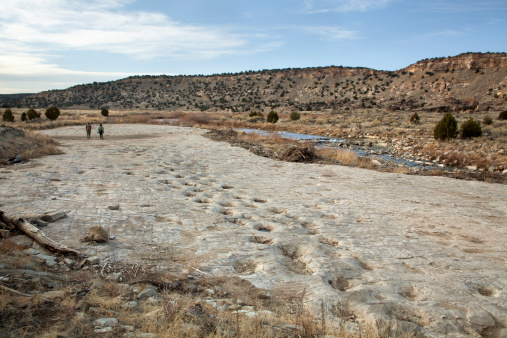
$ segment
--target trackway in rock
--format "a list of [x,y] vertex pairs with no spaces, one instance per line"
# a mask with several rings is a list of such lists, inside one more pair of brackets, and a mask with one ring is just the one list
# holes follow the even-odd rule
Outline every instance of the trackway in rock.
[[[12,216],[67,210],[67,216],[42,230],[56,241],[86,253],[133,263],[148,262],[162,272],[193,267],[211,275],[240,276],[258,287],[295,296],[304,296],[307,304],[320,306],[322,299],[330,313],[360,318],[377,317],[395,319],[409,330],[420,330],[429,335],[503,335],[507,326],[507,189],[505,185],[379,172],[339,166],[280,162],[257,156],[223,142],[214,142],[202,136],[206,130],[179,127],[148,125],[106,125],[105,139],[101,141],[96,133],[87,141],[84,127],[67,127],[44,132],[59,142],[65,154],[48,157],[0,169],[0,203],[4,212]],[[102,224],[116,239],[102,245],[91,245],[80,241],[90,227]],[[119,205],[118,211],[108,208]]]

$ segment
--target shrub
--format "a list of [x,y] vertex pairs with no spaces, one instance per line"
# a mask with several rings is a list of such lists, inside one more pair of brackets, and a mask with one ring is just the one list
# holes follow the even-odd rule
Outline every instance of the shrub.
[[27,116],[26,112],[23,112],[21,115],[21,121],[27,121]]
[[104,108],[102,108],[101,113],[102,116],[107,117],[108,117],[109,113],[108,109]]
[[493,124],[493,119],[489,116],[485,116],[483,119],[483,124],[485,125],[489,125]]
[[499,114],[498,119],[499,120],[506,120],[507,118],[507,110],[503,111]]
[[267,122],[271,123],[275,123],[277,122],[279,118],[278,114],[274,111],[270,111],[267,116]]
[[14,117],[12,112],[10,108],[8,108],[4,111],[3,116],[3,121],[10,122],[14,122]]
[[482,135],[482,129],[480,123],[481,122],[475,121],[471,116],[470,119],[463,123],[461,127],[461,137],[463,138],[467,138],[478,137]]
[[434,138],[441,140],[448,140],[446,139],[456,138],[457,134],[457,122],[451,113],[446,113],[442,119],[438,122],[434,129]]
[[411,116],[410,121],[412,124],[416,124],[420,122],[420,118],[418,114],[416,113],[415,113]]
[[59,117],[60,113],[60,111],[56,106],[52,106],[48,108],[47,108],[45,112],[45,116],[50,120],[55,120]]
[[260,117],[264,117],[264,116],[261,112],[257,112],[253,111],[249,113],[249,117],[254,117],[258,116]]
[[301,114],[297,111],[292,111],[290,114],[290,119],[293,121],[299,120],[301,118]]
[[37,112],[34,108],[29,108],[26,113],[28,120],[36,119],[40,118],[41,114]]

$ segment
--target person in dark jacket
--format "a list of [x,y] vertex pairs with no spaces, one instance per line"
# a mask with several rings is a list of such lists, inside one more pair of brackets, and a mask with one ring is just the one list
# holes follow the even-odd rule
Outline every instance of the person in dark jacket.
[[102,125],[101,123],[98,129],[98,132],[100,136],[101,140],[102,138],[103,140],[104,128]]

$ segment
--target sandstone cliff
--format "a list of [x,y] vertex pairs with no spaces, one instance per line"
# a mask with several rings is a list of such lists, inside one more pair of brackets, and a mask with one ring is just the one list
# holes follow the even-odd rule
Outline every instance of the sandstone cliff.
[[136,109],[157,110],[200,110],[205,111],[228,110],[232,111],[307,110],[323,110],[338,111],[342,109],[363,107],[367,108],[440,110],[445,109],[486,109],[490,107],[496,110],[507,109],[507,53],[466,53],[458,56],[423,60],[398,71],[382,71],[371,69],[336,66],[316,68],[269,70],[205,76],[136,76],[112,82],[80,85],[64,90],[45,91],[22,99],[20,105],[42,108],[53,104],[63,108],[98,109],[103,107],[120,110]]

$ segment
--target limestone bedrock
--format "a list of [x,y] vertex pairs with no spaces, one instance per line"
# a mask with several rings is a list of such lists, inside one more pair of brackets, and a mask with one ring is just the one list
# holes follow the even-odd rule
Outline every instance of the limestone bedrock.
[[[148,262],[162,272],[192,267],[210,275],[239,276],[275,294],[279,292],[300,297],[305,289],[305,303],[318,309],[322,299],[329,314],[346,314],[362,318],[383,318],[400,322],[410,329],[419,329],[429,335],[448,335],[493,334],[507,327],[507,234],[507,189],[505,185],[379,172],[339,166],[280,162],[253,155],[246,150],[204,138],[205,130],[180,127],[136,124],[132,125],[106,125],[105,140],[95,137],[88,141],[83,127],[67,127],[43,132],[60,142],[64,154],[0,168],[0,197],[6,214],[12,216],[59,211],[66,211],[68,216],[44,228],[44,232],[58,242],[91,255],[114,258],[130,264]],[[102,225],[116,239],[100,246],[80,242],[91,226]]]

